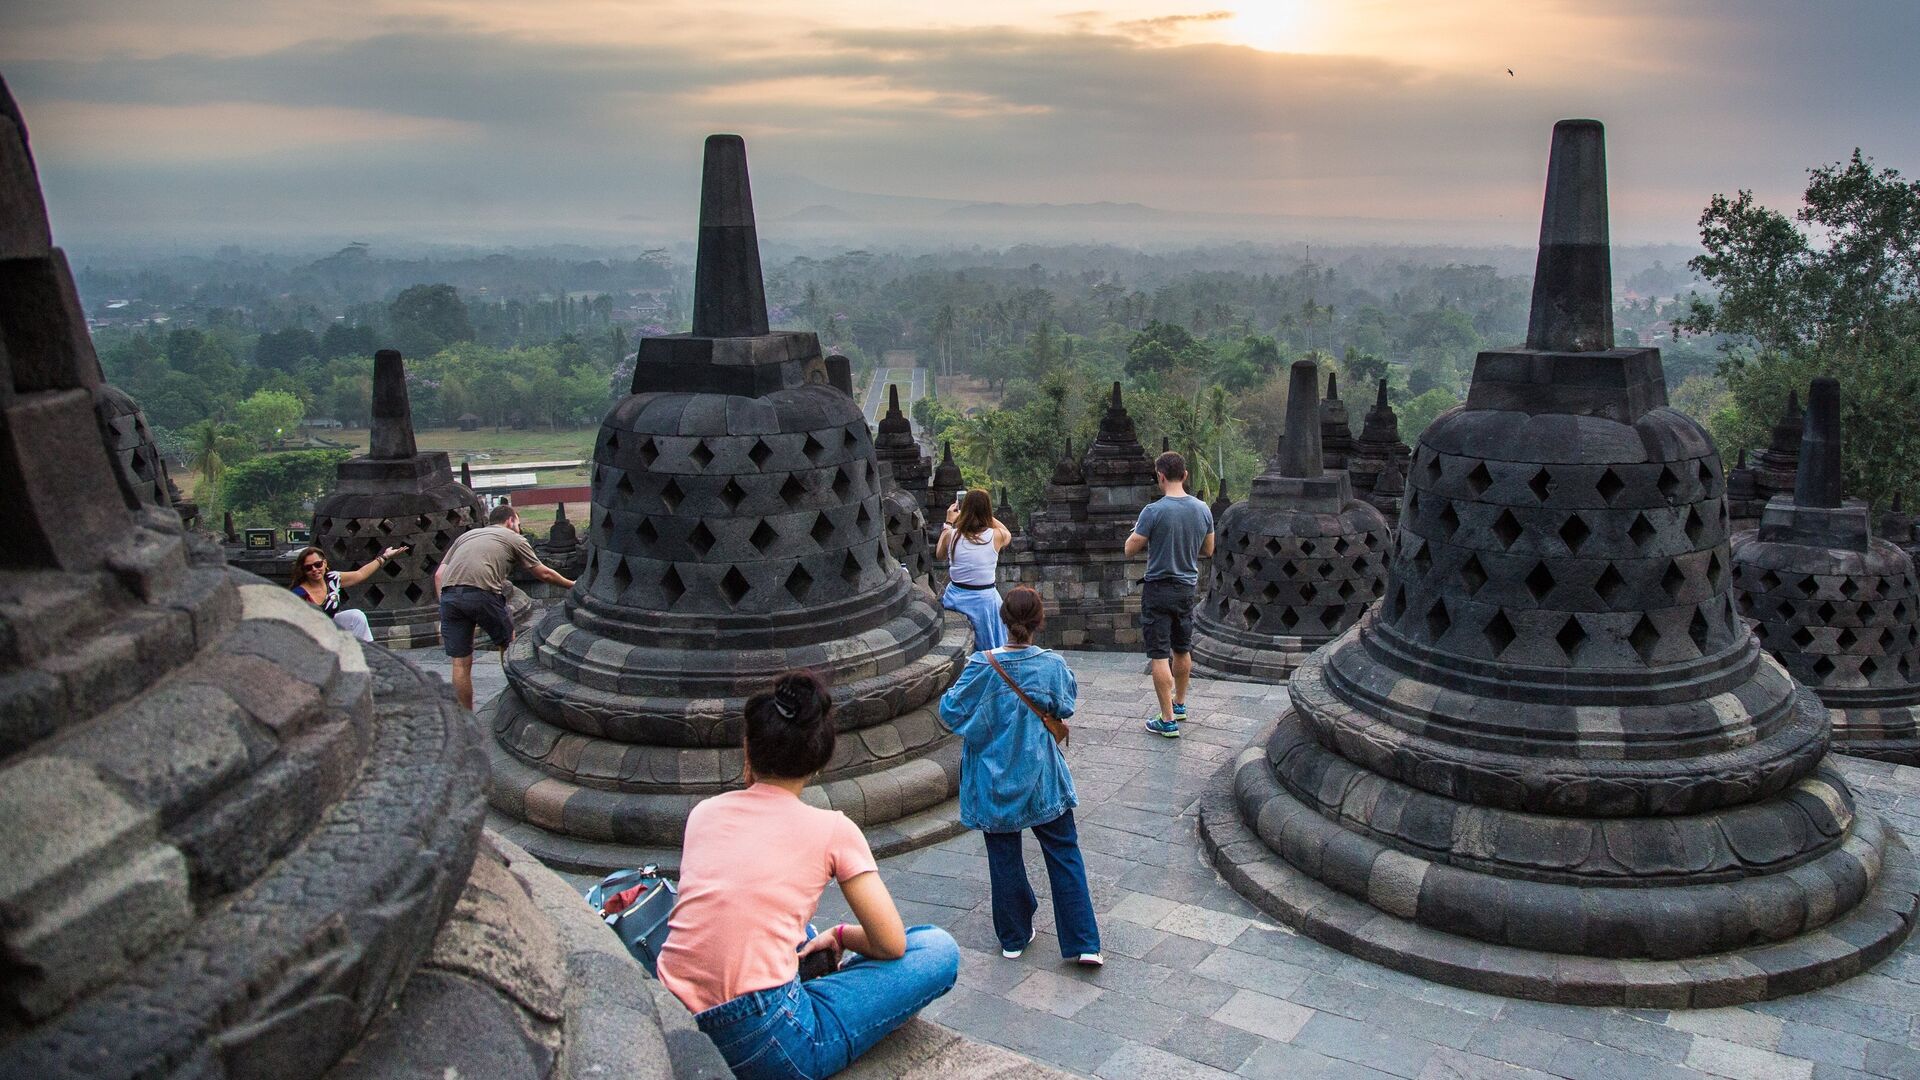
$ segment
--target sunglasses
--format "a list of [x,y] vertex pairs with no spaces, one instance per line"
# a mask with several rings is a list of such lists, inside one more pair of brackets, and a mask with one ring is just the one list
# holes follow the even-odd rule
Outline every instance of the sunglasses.
[[328,564],[323,560],[306,562],[302,564],[302,569],[309,570],[319,568],[324,569]]

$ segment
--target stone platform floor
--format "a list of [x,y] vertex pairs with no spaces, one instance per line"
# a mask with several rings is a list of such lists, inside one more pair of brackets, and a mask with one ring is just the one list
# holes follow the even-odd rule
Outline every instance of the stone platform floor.
[[[882,874],[908,921],[949,928],[963,948],[960,984],[923,1014],[938,1024],[1083,1076],[1122,1080],[1173,1078],[1496,1078],[1500,1080],[1716,1077],[1725,1080],[1847,1080],[1869,1076],[1920,1080],[1920,940],[1862,976],[1825,991],[1737,1008],[1672,1012],[1554,1005],[1494,997],[1432,983],[1346,956],[1276,925],[1237,896],[1206,863],[1195,829],[1197,801],[1208,780],[1286,700],[1284,689],[1196,679],[1189,703],[1195,717],[1180,740],[1164,740],[1141,729],[1152,696],[1137,655],[1066,653],[1082,687],[1069,758],[1082,803],[1076,815],[1107,957],[1106,968],[1088,972],[1060,962],[1049,903],[1040,905],[1039,938],[1019,961],[1003,960],[992,932],[983,842],[972,833],[882,862]],[[1920,841],[1920,770],[1855,761],[1845,769],[1859,796],[1912,841]],[[477,663],[476,692],[481,701],[505,685],[496,658]],[[822,900],[820,923],[849,917],[836,888]],[[1028,842],[1030,879],[1043,899],[1048,887],[1036,845]],[[445,658],[423,649],[409,658],[445,675]]]

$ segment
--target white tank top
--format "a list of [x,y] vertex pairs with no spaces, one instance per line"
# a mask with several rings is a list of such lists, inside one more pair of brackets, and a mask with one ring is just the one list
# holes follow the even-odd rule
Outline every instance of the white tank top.
[[950,554],[950,580],[961,585],[990,586],[995,584],[998,553],[994,545],[994,532],[989,528],[981,533],[981,542],[976,543],[956,531]]

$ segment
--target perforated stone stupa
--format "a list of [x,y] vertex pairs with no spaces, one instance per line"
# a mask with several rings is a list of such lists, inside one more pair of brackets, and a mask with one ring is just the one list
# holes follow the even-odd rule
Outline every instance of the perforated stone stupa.
[[1791,498],[1796,489],[1804,416],[1797,391],[1790,391],[1781,415],[1772,427],[1768,446],[1752,455],[1739,454],[1735,468],[1728,470],[1729,510],[1734,529],[1742,531],[1756,527],[1765,509],[1774,498],[1783,496]]
[[1378,380],[1375,403],[1363,419],[1362,431],[1348,455],[1346,468],[1351,480],[1355,496],[1367,501],[1382,513],[1390,526],[1397,524],[1399,513],[1399,499],[1405,490],[1384,492],[1375,498],[1381,475],[1391,467],[1400,472],[1402,480],[1412,452],[1400,438],[1397,415],[1387,400],[1387,379]]
[[522,855],[515,866],[483,836],[481,732],[438,682],[388,651],[360,645],[286,590],[223,566],[217,548],[186,535],[173,511],[127,492],[116,475],[121,429],[100,425],[95,400],[104,384],[63,253],[54,248],[19,113],[0,83],[0,484],[8,495],[9,525],[0,531],[0,951],[6,956],[0,987],[0,1076],[54,1080],[171,1077],[352,1078],[451,1074],[535,1080],[674,1072],[642,972],[614,946],[594,955],[588,935],[606,935],[563,882]]
[[1830,736],[1826,709],[1763,650],[1734,613],[1722,467],[1706,431],[1668,404],[1657,350],[1613,348],[1603,134],[1596,121],[1564,121],[1555,128],[1527,346],[1479,354],[1468,399],[1421,434],[1384,602],[1293,674],[1288,711],[1223,773],[1203,801],[1201,824],[1222,873],[1260,907],[1326,944],[1428,978],[1501,994],[1578,1003],[1668,1008],[1720,1005],[1794,993],[1847,978],[1887,955],[1911,930],[1920,880],[1899,837],[1857,806],[1840,775],[1824,763]]
[[1216,519],[1216,543],[1206,593],[1198,608],[1193,657],[1196,673],[1210,677],[1269,683],[1282,683],[1307,656],[1350,628],[1384,591],[1392,533],[1378,510],[1354,497],[1347,472],[1326,470],[1321,449],[1316,364],[1302,359],[1291,367],[1286,434],[1273,467],[1254,481],[1250,496]]
[[316,506],[312,541],[325,552],[334,570],[354,569],[371,561],[389,546],[411,545],[360,584],[345,589],[344,605],[365,611],[376,641],[397,648],[422,647],[439,642],[439,615],[432,577],[448,547],[460,534],[485,523],[486,509],[481,499],[454,477],[447,452],[417,450],[401,354],[389,349],[376,353],[369,452],[337,465],[336,488]]
[[642,340],[631,392],[607,413],[594,448],[585,570],[564,602],[516,640],[505,661],[510,687],[480,710],[496,734],[490,797],[509,835],[548,862],[582,870],[676,861],[687,813],[698,800],[740,783],[743,698],[789,668],[817,668],[833,681],[842,731],[836,756],[807,794],[863,825],[876,852],[899,850],[956,831],[959,744],[939,726],[932,707],[971,647],[965,618],[943,612],[889,552],[874,446],[860,406],[830,383],[815,334],[769,330],[743,143],[738,136],[714,135],[706,144],[692,333]]
[[1861,500],[1841,498],[1839,392],[1836,381],[1819,377],[1811,386],[1794,496],[1772,499],[1757,530],[1740,533],[1732,541],[1735,587],[1740,614],[1753,621],[1760,643],[1826,704],[1832,724],[1835,751],[1920,765],[1920,594],[1911,557],[1895,544],[1873,534],[1868,507]]

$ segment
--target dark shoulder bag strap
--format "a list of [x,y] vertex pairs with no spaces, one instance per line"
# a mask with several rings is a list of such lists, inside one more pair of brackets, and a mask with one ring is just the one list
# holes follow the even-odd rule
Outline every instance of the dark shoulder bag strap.
[[984,654],[990,664],[1028,709],[1041,719],[1044,725],[1060,746],[1065,747],[1068,743],[1070,732],[1066,723],[1053,715],[1039,708],[1004,668],[995,656],[993,650],[986,650]]

